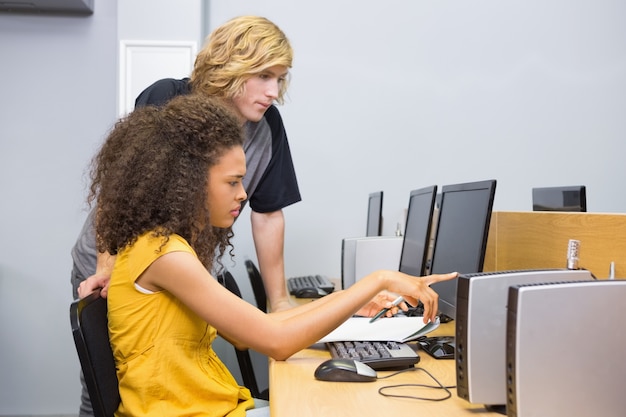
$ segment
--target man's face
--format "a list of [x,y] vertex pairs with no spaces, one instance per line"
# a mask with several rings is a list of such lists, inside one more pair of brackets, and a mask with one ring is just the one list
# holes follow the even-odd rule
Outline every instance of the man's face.
[[245,82],[242,93],[232,99],[236,111],[240,119],[247,121],[257,122],[261,120],[264,114],[267,110],[278,97],[280,89],[286,78],[288,71],[287,67],[281,65],[277,65],[267,68],[262,72],[254,75]]

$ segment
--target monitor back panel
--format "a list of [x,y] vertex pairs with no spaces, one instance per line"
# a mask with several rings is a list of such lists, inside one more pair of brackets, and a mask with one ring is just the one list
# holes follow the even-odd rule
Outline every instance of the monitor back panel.
[[472,403],[480,403],[491,406],[506,405],[506,335],[508,291],[510,286],[519,284],[592,280],[591,272],[584,270],[547,269],[545,270],[529,270],[490,272],[471,274],[463,274],[458,278],[457,299],[456,334],[457,348],[456,356],[457,366],[457,395]]
[[349,287],[365,275],[373,272],[378,269],[386,269],[397,270],[403,238],[402,237],[392,236],[371,236],[369,237],[361,237],[345,238],[342,240],[341,269],[341,276],[342,288],[345,289]]
[[354,283],[355,279],[355,273],[354,269],[356,252],[355,254],[356,244],[356,240],[359,238],[346,238],[342,239],[341,250],[341,277],[342,289],[346,289]]
[[367,215],[366,236],[382,236],[382,221],[383,191],[378,191],[369,194],[368,201],[368,211]]
[[509,289],[507,335],[507,416],[512,417],[586,417],[590,416],[623,417],[626,412],[626,396],[623,391],[626,381],[626,361],[623,357],[626,347],[626,280],[599,280],[586,282],[559,283],[513,286]]
[[402,246],[403,238],[398,236],[381,236],[359,239],[357,239],[355,249],[354,282],[377,270],[397,270]]

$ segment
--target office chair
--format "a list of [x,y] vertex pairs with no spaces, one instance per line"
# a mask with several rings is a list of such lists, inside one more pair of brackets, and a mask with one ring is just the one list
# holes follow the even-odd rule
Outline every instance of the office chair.
[[[270,401],[269,400],[269,388],[262,391],[259,390],[250,354],[248,350],[240,350],[235,348],[237,358],[244,385],[250,390],[253,397]],[[223,273],[218,275],[218,281],[227,289],[239,297],[242,298],[241,292],[235,279],[229,271],[224,271]]]
[[99,296],[101,290],[97,290],[83,299],[73,301],[70,306],[70,321],[73,336],[95,417],[112,417],[120,404],[120,398],[115,363],[109,341],[107,311],[107,300]]
[[249,260],[245,260],[245,264],[251,284],[254,295],[256,302],[258,308],[264,312],[267,312],[267,297],[264,286],[262,278],[260,273],[253,261],[248,259]]

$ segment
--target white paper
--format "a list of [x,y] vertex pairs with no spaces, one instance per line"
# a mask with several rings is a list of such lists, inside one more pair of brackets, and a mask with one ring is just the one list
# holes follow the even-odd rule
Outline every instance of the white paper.
[[440,324],[438,316],[435,322],[426,324],[423,323],[423,317],[401,317],[380,318],[371,324],[369,317],[352,317],[319,341],[321,343],[336,341],[390,341],[403,342],[416,339],[436,329]]

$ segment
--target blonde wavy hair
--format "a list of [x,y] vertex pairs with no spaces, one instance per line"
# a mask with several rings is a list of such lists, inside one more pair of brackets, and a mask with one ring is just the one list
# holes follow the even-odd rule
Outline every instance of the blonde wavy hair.
[[[254,16],[241,16],[232,19],[216,29],[210,34],[205,45],[197,55],[190,82],[194,92],[201,92],[208,95],[223,98],[234,98],[243,92],[244,84],[249,78],[264,71],[272,66],[281,65],[291,69],[293,57],[293,50],[285,34],[273,23],[264,17]],[[288,84],[286,79],[280,86],[277,102],[283,104]]]

